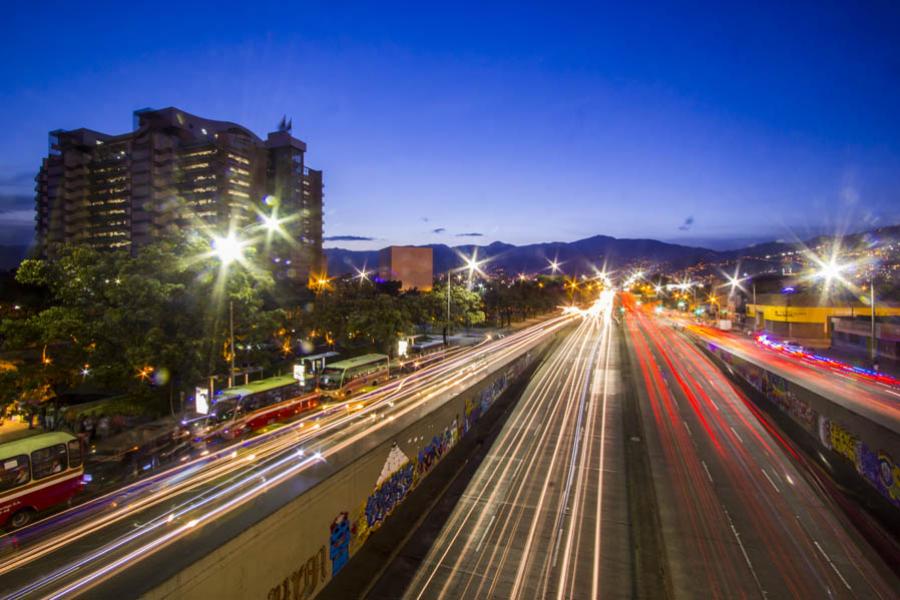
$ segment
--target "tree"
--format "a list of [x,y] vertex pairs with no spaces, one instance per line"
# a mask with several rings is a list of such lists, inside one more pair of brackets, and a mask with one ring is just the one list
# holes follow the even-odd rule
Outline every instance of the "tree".
[[222,352],[229,338],[228,307],[234,305],[236,346],[242,347],[241,362],[271,361],[279,330],[285,328],[286,312],[266,304],[267,294],[272,288],[271,275],[235,264],[226,272],[210,254],[206,242],[194,236],[159,242],[144,248],[134,257],[126,252],[99,252],[83,245],[58,248],[54,260],[25,260],[15,276],[20,284],[42,288],[49,298],[49,306],[24,319],[6,320],[0,326],[0,336],[6,349],[22,350],[24,358],[17,367],[17,389],[2,397],[25,395],[36,401],[58,398],[86,381],[105,389],[145,398],[171,396],[182,390],[190,390],[208,375],[226,370],[228,362]]

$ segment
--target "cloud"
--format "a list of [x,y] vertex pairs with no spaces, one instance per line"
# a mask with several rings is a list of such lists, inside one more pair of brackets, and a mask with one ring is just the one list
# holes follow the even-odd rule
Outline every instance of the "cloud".
[[460,233],[456,234],[456,237],[483,237],[484,234],[479,232],[466,232],[464,233]]
[[423,217],[425,216],[421,217],[421,221],[426,223],[429,222],[430,219],[427,217]]
[[446,232],[446,228],[442,227],[440,227],[432,230],[432,233],[437,234],[441,234],[445,232]]
[[682,231],[687,231],[691,229],[694,223],[694,216],[690,216],[685,219],[682,225],[677,228]]
[[21,171],[8,174],[0,175],[0,187],[9,188],[19,188],[25,186],[29,187],[33,185],[35,176],[35,172],[29,171]]
[[353,235],[335,235],[333,236],[327,236],[323,238],[323,241],[372,241],[376,239],[372,237]]
[[0,214],[24,211],[34,211],[35,201],[34,197],[30,195],[20,194],[0,194]]

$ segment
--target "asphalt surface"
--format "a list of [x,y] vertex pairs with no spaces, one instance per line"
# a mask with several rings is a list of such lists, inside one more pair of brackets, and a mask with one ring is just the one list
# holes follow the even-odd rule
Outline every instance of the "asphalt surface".
[[0,593],[6,598],[47,597],[134,597],[178,573],[183,568],[271,514],[371,447],[377,446],[393,427],[412,423],[430,411],[434,402],[457,395],[488,374],[548,338],[572,320],[564,315],[498,339],[463,350],[438,364],[277,429],[171,469],[6,536],[0,537]]
[[[683,333],[635,308],[627,314],[625,329],[641,407],[672,585],[676,597],[721,598],[897,598],[900,584],[815,484],[791,457],[791,451],[775,430],[769,432],[748,408],[749,401]],[[822,373],[822,386],[833,386]]]
[[611,295],[607,295],[601,309],[584,316],[582,323],[556,348],[533,377],[514,410],[420,566],[404,598],[602,598],[631,597],[631,557],[621,431],[621,383],[616,326],[610,319]]

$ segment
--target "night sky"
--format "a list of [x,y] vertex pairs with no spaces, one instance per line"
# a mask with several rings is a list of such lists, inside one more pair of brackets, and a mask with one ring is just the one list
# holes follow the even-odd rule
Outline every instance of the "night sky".
[[0,244],[28,242],[33,228],[33,180],[52,129],[86,127],[114,134],[130,130],[135,108],[176,106],[201,116],[243,123],[264,138],[285,114],[293,119],[295,135],[308,143],[307,164],[325,171],[328,245],[374,249],[392,243],[462,243],[568,241],[600,233],[622,237],[646,237],[728,248],[745,242],[900,222],[900,6],[897,2],[789,3],[743,7],[658,5],[640,10],[619,6],[510,5],[485,8],[479,3],[378,3],[368,7],[335,2],[245,3],[186,3],[17,2],[3,10],[0,73]]

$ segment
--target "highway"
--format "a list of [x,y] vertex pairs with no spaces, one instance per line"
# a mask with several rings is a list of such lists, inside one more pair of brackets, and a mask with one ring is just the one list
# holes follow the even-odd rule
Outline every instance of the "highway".
[[[22,530],[0,537],[0,588],[5,598],[55,598],[84,596],[124,572],[138,568],[150,558],[173,574],[189,552],[200,552],[202,539],[213,547],[263,517],[262,506],[277,508],[316,483],[316,477],[327,476],[328,470],[318,468],[343,451],[352,450],[375,431],[389,426],[396,419],[427,412],[434,399],[463,391],[499,366],[540,343],[570,323],[573,316],[563,314],[505,337],[462,350],[443,361],[347,401],[331,404],[324,410],[234,446],[212,452]],[[147,589],[153,577],[163,577],[167,574],[146,567],[136,578]],[[100,595],[123,589],[133,596],[139,588],[129,585],[106,588]]]
[[620,380],[616,326],[611,319],[612,292],[605,292],[591,310],[582,313],[582,322],[541,365],[414,576],[405,598],[596,598],[629,597],[630,587],[627,511],[624,495],[622,439],[618,437]]
[[881,380],[886,378],[841,367],[838,363],[825,360],[808,353],[791,352],[763,344],[752,338],[694,323],[685,323],[685,329],[705,341],[718,345],[739,357],[795,382],[843,407],[883,426],[900,435],[900,389]]
[[[755,417],[749,401],[683,333],[631,304],[625,327],[644,423],[671,580],[676,597],[729,598],[896,598],[900,585],[840,515],[840,510],[824,496],[791,456],[791,449]],[[782,356],[771,359],[800,377],[813,377],[823,386],[843,385],[830,373],[787,362]],[[753,348],[753,341],[742,340],[741,351],[757,356],[769,350]],[[879,396],[882,391],[860,380],[852,384]]]

